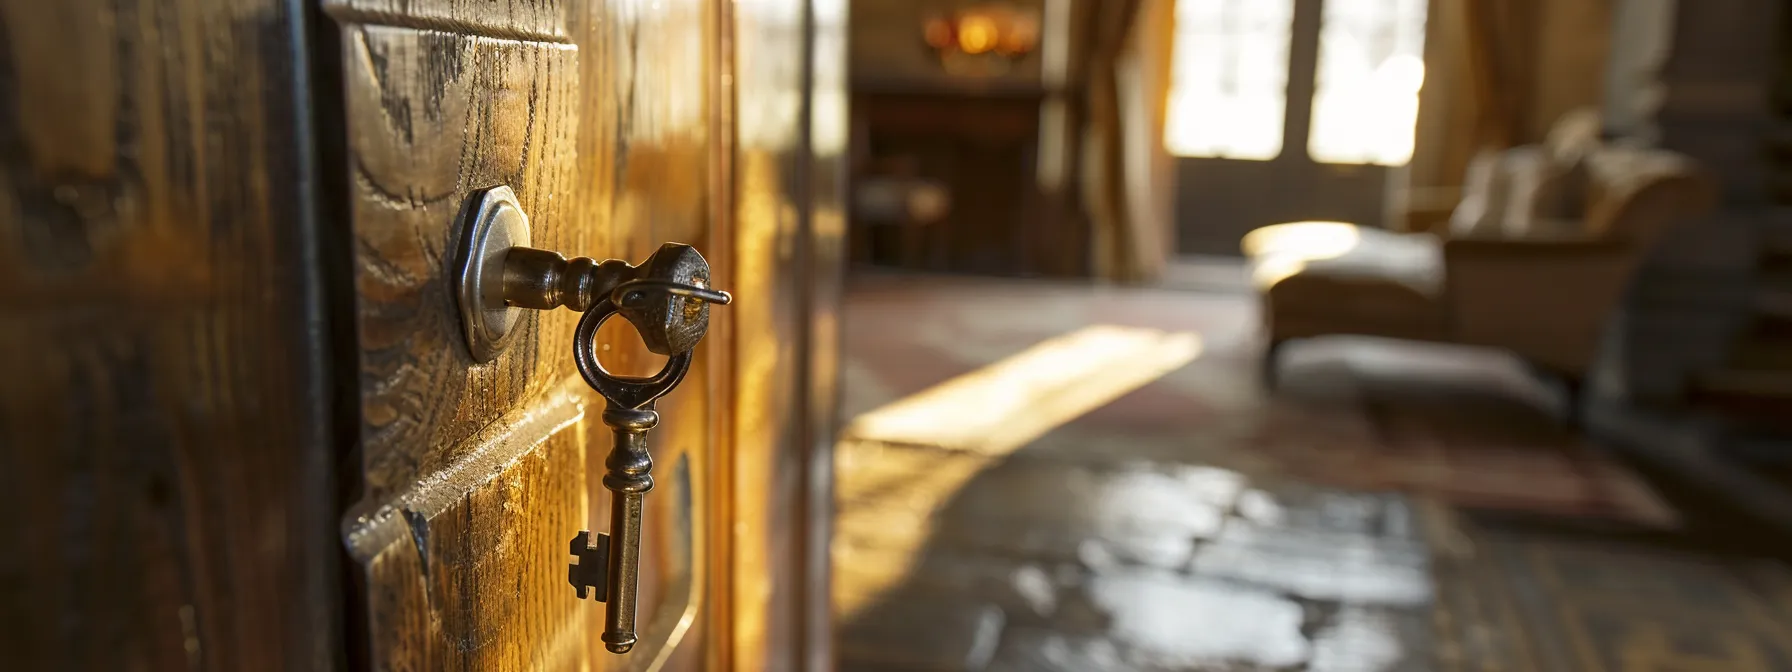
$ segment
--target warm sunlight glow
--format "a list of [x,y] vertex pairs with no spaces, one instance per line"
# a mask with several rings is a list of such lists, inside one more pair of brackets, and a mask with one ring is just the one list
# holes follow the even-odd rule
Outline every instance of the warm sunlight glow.
[[[835,592],[836,614],[850,615],[908,574],[930,532],[924,513],[941,507],[986,466],[1048,432],[1186,365],[1202,352],[1198,334],[1114,326],[1093,326],[1047,341],[1001,361],[871,411],[853,420],[841,434],[838,497],[843,500],[881,499],[902,501],[901,510],[919,512],[914,520],[856,521],[852,517],[884,515],[888,507],[844,507],[840,525],[850,527],[869,522],[892,530],[872,562],[836,547],[836,563],[853,572],[852,592]],[[929,452],[895,447],[918,445],[947,449]]]
[[1424,79],[1423,42],[1427,7],[1424,0],[1328,0],[1324,6],[1312,124],[1307,151],[1315,161],[1330,163],[1363,163],[1400,166],[1410,161],[1413,152],[1419,91]]
[[1245,236],[1240,244],[1246,256],[1253,258],[1252,281],[1260,287],[1267,287],[1304,269],[1310,262],[1343,256],[1358,245],[1360,236],[1355,226],[1340,222],[1297,222],[1266,227],[1255,230]]
[[1241,244],[1246,255],[1251,257],[1284,254],[1292,254],[1311,259],[1330,258],[1340,256],[1357,245],[1360,235],[1354,225],[1342,222],[1309,221],[1284,224],[1260,228],[1246,235]]
[[862,415],[849,424],[844,433],[854,438],[991,453],[1007,453],[1060,425],[1193,360],[1201,350],[1199,335],[1114,326],[1093,326],[1045,342],[1009,358]]
[[1419,89],[1424,77],[1423,46],[1426,0],[1326,0],[1323,11],[1313,99],[1287,101],[1293,0],[1177,0],[1174,50],[1164,143],[1177,156],[1270,160],[1282,153],[1286,105],[1311,105],[1312,115],[1306,150],[1315,161],[1331,163],[1405,164],[1412,157]]
[[1169,152],[1181,156],[1265,160],[1274,158],[1282,151],[1293,0],[1177,0],[1171,89],[1166,119],[1165,142]]

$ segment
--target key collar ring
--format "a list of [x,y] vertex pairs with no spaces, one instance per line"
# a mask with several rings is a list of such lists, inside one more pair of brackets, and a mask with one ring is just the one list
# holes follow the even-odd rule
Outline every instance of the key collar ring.
[[[689,350],[671,355],[660,372],[650,377],[619,376],[607,371],[600,362],[596,350],[595,335],[602,323],[618,313],[617,303],[610,297],[606,297],[584,314],[577,325],[574,336],[574,354],[576,366],[584,380],[614,406],[633,409],[639,409],[649,405],[678,385],[689,370],[692,360],[692,354]],[[620,295],[621,286],[613,295]]]

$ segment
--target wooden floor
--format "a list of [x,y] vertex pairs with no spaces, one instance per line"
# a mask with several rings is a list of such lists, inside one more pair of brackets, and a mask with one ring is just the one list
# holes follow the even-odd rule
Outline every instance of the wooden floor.
[[839,444],[835,595],[843,670],[1449,670],[1792,669],[1792,573],[1775,560],[1713,547],[1681,533],[1679,516],[1636,475],[1555,421],[1556,391],[1498,353],[1353,339],[1317,340],[1291,346],[1274,395],[1258,385],[1257,309],[1232,265],[1207,263],[1170,288],[1120,289],[1061,283],[885,276],[855,278],[846,311],[845,409],[851,419]]

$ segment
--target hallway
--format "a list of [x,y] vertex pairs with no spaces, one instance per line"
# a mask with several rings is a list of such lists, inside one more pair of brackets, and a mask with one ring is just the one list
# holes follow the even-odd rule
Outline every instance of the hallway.
[[843,407],[848,421],[838,448],[834,579],[840,665],[844,670],[1402,670],[1792,669],[1792,574],[1779,562],[1694,545],[1678,533],[1677,515],[1640,478],[1559,426],[1550,410],[1558,394],[1498,353],[1343,339],[1290,344],[1273,398],[1259,385],[1256,303],[1234,283],[1206,272],[1191,290],[1102,288],[1079,284],[896,276],[856,277],[846,304]]

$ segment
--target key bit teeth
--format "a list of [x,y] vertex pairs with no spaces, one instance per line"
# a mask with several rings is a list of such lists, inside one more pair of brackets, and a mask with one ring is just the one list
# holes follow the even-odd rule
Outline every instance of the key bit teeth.
[[595,599],[600,602],[606,600],[607,593],[605,589],[608,572],[608,535],[599,535],[595,546],[590,544],[590,532],[581,530],[569,544],[571,554],[579,560],[568,565],[568,579],[579,599],[586,599],[591,594],[590,589],[597,588]]

